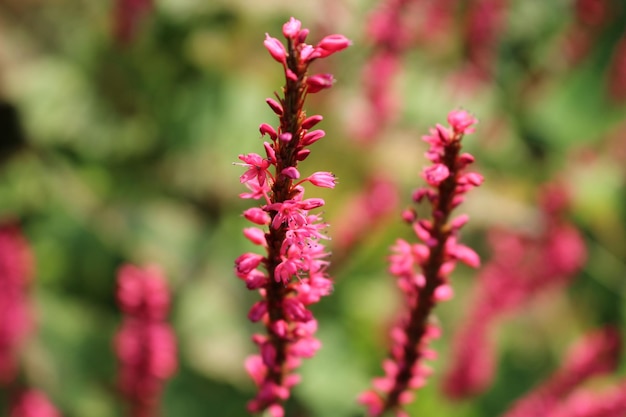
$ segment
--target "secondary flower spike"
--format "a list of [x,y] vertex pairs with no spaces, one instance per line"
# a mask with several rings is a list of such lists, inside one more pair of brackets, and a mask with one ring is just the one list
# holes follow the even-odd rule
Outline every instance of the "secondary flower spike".
[[397,283],[404,296],[405,311],[401,312],[398,320],[391,330],[391,345],[388,357],[382,364],[386,375],[373,380],[374,388],[361,394],[359,401],[368,407],[368,416],[376,417],[392,411],[398,417],[408,417],[402,407],[414,400],[412,391],[424,385],[431,370],[423,363],[425,359],[433,359],[436,355],[428,346],[429,342],[439,336],[441,330],[429,320],[432,311],[438,302],[449,300],[454,295],[448,277],[458,260],[472,267],[478,267],[480,263],[478,255],[470,248],[458,242],[459,229],[468,221],[465,215],[450,219],[453,209],[463,202],[465,192],[482,183],[482,175],[465,171],[475,158],[468,154],[461,154],[461,140],[465,135],[473,132],[476,119],[467,112],[460,110],[450,112],[448,116],[449,127],[438,125],[422,138],[431,145],[425,156],[434,164],[424,169],[422,175],[428,185],[415,191],[412,198],[418,203],[426,197],[432,205],[430,218],[419,218],[415,210],[406,210],[402,218],[410,224],[421,243],[411,243],[400,238],[392,248],[389,271],[397,279]]
[[558,409],[561,403],[576,389],[589,379],[595,376],[606,374],[614,371],[619,364],[619,358],[622,348],[620,335],[618,329],[611,327],[606,327],[587,334],[571,347],[561,367],[546,380],[527,394],[516,401],[502,417],[550,416]]
[[9,417],[61,417],[61,415],[43,392],[35,390],[28,390],[18,394],[17,398],[11,406]]
[[31,330],[33,326],[30,308],[28,300],[28,290],[34,267],[33,256],[29,245],[18,226],[13,224],[5,224],[0,226],[0,387],[13,383],[18,375],[20,347],[25,338]]
[[541,233],[532,235],[519,231],[492,229],[487,238],[493,254],[489,263],[483,266],[476,278],[474,299],[465,315],[465,320],[454,339],[447,372],[443,380],[443,392],[451,398],[462,398],[478,394],[490,386],[496,374],[497,357],[495,342],[491,334],[502,324],[502,319],[513,312],[518,311],[542,293],[565,288],[576,276],[584,265],[587,257],[587,251],[583,237],[565,215],[571,203],[570,193],[563,183],[555,180],[539,188],[539,205],[543,229]]
[[294,372],[303,358],[310,358],[320,347],[320,342],[314,337],[317,327],[317,322],[308,307],[332,292],[332,283],[327,273],[327,253],[322,243],[325,226],[320,215],[310,211],[325,205],[324,200],[317,198],[304,198],[305,186],[308,182],[316,187],[335,188],[336,179],[333,173],[322,171],[303,176],[297,163],[306,159],[311,151],[309,147],[326,135],[323,130],[311,130],[323,119],[320,115],[307,116],[303,107],[307,96],[332,87],[334,79],[330,73],[308,75],[309,65],[315,60],[324,58],[349,46],[351,41],[341,35],[329,35],[314,46],[305,43],[309,30],[302,28],[301,22],[292,17],[282,28],[286,44],[266,34],[264,44],[273,59],[282,65],[285,76],[285,85],[275,99],[268,98],[266,102],[279,119],[277,127],[264,123],[259,127],[262,137],[268,136],[271,142],[264,142],[265,157],[254,153],[238,156],[246,170],[239,179],[251,192],[241,193],[240,198],[261,200],[261,206],[245,210],[244,217],[256,225],[265,228],[252,227],[244,229],[244,234],[251,242],[264,248],[264,254],[246,253],[235,259],[235,272],[249,290],[257,290],[262,299],[253,305],[248,314],[250,320],[264,324],[266,334],[255,334],[252,339],[258,345],[259,353],[248,358],[245,367],[258,388],[257,396],[248,403],[248,410],[253,413],[267,412],[273,417],[284,417],[283,403],[289,398],[291,389],[300,379]]
[[165,320],[169,310],[170,294],[165,280],[159,268],[153,266],[142,268],[131,265],[126,265],[119,269],[117,295],[118,303],[124,315],[124,321],[115,338],[115,349],[119,363],[119,387],[128,403],[130,417],[156,417],[160,415],[158,401],[165,381],[173,375],[177,367],[176,350],[176,340],[172,330]]

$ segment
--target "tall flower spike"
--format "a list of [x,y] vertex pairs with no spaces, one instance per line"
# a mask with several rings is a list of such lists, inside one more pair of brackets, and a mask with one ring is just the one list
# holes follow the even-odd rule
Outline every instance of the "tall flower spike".
[[33,260],[31,251],[26,240],[16,225],[9,224],[0,226],[0,386],[11,384],[15,379],[18,368],[18,354],[20,345],[32,327],[31,313],[28,304],[28,296],[27,291],[33,268]]
[[165,381],[173,375],[177,367],[176,352],[176,340],[172,330],[165,320],[169,309],[170,297],[166,282],[159,269],[153,266],[142,269],[132,265],[126,265],[119,269],[117,296],[119,305],[124,314],[124,321],[115,339],[115,349],[120,366],[119,377],[119,388],[129,404],[129,417],[158,417],[158,401]]
[[495,346],[490,333],[495,330],[501,318],[523,307],[540,294],[562,288],[569,284],[584,265],[587,256],[583,237],[564,215],[570,204],[569,193],[565,185],[555,181],[545,185],[540,189],[539,200],[544,228],[541,234],[531,236],[517,231],[491,230],[488,238],[493,254],[492,259],[482,269],[476,280],[475,295],[465,320],[454,340],[449,368],[443,380],[443,390],[450,398],[462,398],[477,394],[487,389],[494,379],[496,368]]
[[584,389],[578,390],[571,395],[557,407],[553,412],[549,413],[546,417],[613,417],[623,415],[626,408],[626,381],[622,381],[606,390],[600,392]]
[[331,74],[308,75],[310,63],[346,48],[351,42],[342,35],[331,35],[324,38],[315,46],[304,43],[309,31],[301,28],[301,22],[292,17],[283,27],[286,48],[279,40],[268,35],[264,44],[273,58],[283,65],[286,80],[280,97],[265,100],[279,119],[279,125],[275,128],[265,123],[260,126],[261,135],[270,137],[272,143],[264,142],[267,157],[260,160],[253,154],[239,156],[247,170],[239,179],[253,192],[241,194],[242,198],[264,199],[265,205],[244,211],[244,218],[267,229],[245,228],[244,233],[253,243],[265,247],[265,254],[245,253],[235,260],[235,272],[250,290],[258,290],[261,300],[254,304],[248,315],[251,321],[264,323],[266,334],[254,334],[253,341],[258,345],[259,353],[248,358],[245,365],[248,372],[258,388],[257,396],[248,403],[248,411],[255,413],[266,411],[273,417],[284,416],[283,402],[290,396],[291,389],[298,381],[298,375],[293,373],[303,358],[312,357],[321,344],[314,336],[318,324],[307,307],[332,291],[332,283],[326,272],[328,264],[324,247],[321,242],[325,225],[319,216],[309,211],[324,205],[324,200],[316,198],[304,199],[304,186],[307,182],[317,187],[334,188],[336,181],[331,172],[316,172],[302,179],[297,164],[310,154],[309,146],[324,137],[324,130],[310,130],[322,120],[321,115],[306,116],[304,105],[307,95],[332,87],[334,80]]
[[572,347],[567,356],[563,365],[549,378],[539,386],[513,404],[512,408],[503,415],[507,417],[549,416],[558,409],[559,405],[574,390],[591,377],[608,373],[614,371],[618,365],[621,348],[621,342],[619,333],[615,328],[607,327],[586,335]]
[[61,417],[61,415],[45,395],[41,392],[34,390],[28,390],[19,393],[15,402],[11,406],[9,417]]
[[434,352],[428,348],[429,341],[439,336],[440,329],[429,320],[432,310],[438,302],[452,298],[452,289],[448,281],[448,276],[458,260],[476,268],[479,264],[478,255],[470,248],[457,242],[459,230],[466,223],[466,216],[450,220],[452,210],[463,201],[463,194],[483,180],[477,173],[466,173],[465,169],[473,159],[461,154],[461,140],[465,134],[471,133],[476,120],[467,111],[452,111],[448,117],[450,129],[439,125],[423,138],[431,145],[426,155],[434,164],[424,169],[423,176],[430,186],[416,190],[413,198],[418,201],[426,197],[432,202],[431,219],[419,219],[414,211],[406,211],[402,217],[411,224],[417,236],[423,242],[412,244],[400,238],[393,247],[389,268],[404,296],[406,311],[401,313],[400,318],[391,331],[392,345],[383,366],[386,375],[373,381],[374,388],[360,395],[359,401],[368,407],[368,415],[374,417],[393,411],[397,416],[405,416],[404,405],[412,401],[413,395],[411,391],[424,385],[426,377],[432,372],[422,361],[434,358]]

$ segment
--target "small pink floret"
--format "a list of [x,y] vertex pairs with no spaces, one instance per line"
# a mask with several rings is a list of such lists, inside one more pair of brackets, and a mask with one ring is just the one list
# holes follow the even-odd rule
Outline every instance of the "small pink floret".
[[284,111],[283,108],[281,104],[275,100],[271,98],[266,98],[266,102],[273,112],[279,116],[283,116],[282,115]]
[[254,207],[244,211],[243,214],[245,218],[253,223],[260,225],[266,225],[270,223],[271,219],[270,215],[266,212],[260,208]]
[[264,123],[262,123],[259,128],[261,135],[269,135],[272,140],[275,140],[277,137],[277,133],[273,127],[268,124]]
[[281,174],[289,178],[294,179],[298,179],[300,176],[300,174],[298,170],[294,167],[287,167],[281,171]]
[[336,34],[334,35],[330,35],[325,37],[316,45],[315,50],[319,54],[319,58],[323,58],[347,48],[347,47],[351,45],[351,41],[343,35]]
[[244,236],[250,240],[253,243],[257,245],[266,246],[265,232],[259,228],[252,227],[248,228],[243,229]]
[[316,93],[324,89],[331,88],[335,80],[331,74],[319,74],[308,77],[306,81],[308,87],[307,91],[310,93]]
[[307,178],[312,184],[319,187],[330,188],[334,188],[336,184],[336,178],[333,173],[327,172],[316,172]]
[[266,33],[266,38],[264,42],[265,47],[266,47],[270,54],[276,61],[280,63],[285,64],[287,55],[287,52],[283,44],[277,39],[272,37]]
[[260,320],[267,312],[267,302],[263,301],[259,301],[253,305],[248,314],[248,318],[253,322],[256,322]]
[[478,122],[470,113],[464,110],[453,110],[448,115],[448,121],[450,125],[456,133],[469,134],[474,132],[475,130],[472,126]]
[[325,131],[321,130],[314,130],[309,132],[304,135],[301,141],[302,146],[308,146],[314,143],[320,139],[325,136]]
[[323,117],[320,115],[313,115],[304,120],[302,124],[302,128],[305,129],[309,129],[313,127],[323,120]]
[[299,35],[301,28],[301,22],[293,17],[291,17],[288,22],[286,22],[283,26],[282,31],[283,29],[283,35],[287,38],[294,39]]
[[436,288],[435,292],[434,293],[434,298],[438,301],[447,301],[453,298],[454,292],[453,294],[453,290],[451,286],[447,284],[443,284]]
[[431,185],[436,187],[450,175],[450,171],[445,165],[441,164],[436,164],[429,167],[424,168],[423,172],[423,176],[426,181]]

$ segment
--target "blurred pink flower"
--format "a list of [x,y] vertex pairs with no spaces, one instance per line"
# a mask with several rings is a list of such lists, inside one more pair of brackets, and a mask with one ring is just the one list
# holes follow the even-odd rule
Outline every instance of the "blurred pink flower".
[[468,62],[470,66],[470,72],[482,80],[488,80],[492,77],[497,53],[498,43],[501,38],[500,34],[505,23],[507,0],[471,0],[468,9],[466,16],[466,21],[464,37],[465,47]]
[[502,416],[507,417],[549,416],[558,409],[560,403],[575,389],[591,377],[608,373],[616,369],[621,348],[620,333],[614,328],[605,328],[586,335],[571,348],[561,367],[544,382],[513,404],[510,410]]
[[41,392],[36,390],[29,390],[20,393],[14,404],[12,404],[9,417],[61,417],[61,415],[45,395]]
[[125,265],[119,269],[117,298],[120,307],[125,314],[122,325],[115,338],[114,345],[119,363],[119,388],[128,402],[131,417],[157,417],[158,401],[165,381],[173,375],[177,367],[176,338],[171,328],[165,321],[169,309],[170,295],[166,282],[159,268],[151,266],[142,269],[132,265]]
[[13,224],[5,224],[0,227],[0,386],[11,383],[15,377],[18,367],[18,355],[21,342],[33,327],[31,313],[28,303],[28,285],[32,277],[34,266],[33,258],[30,248],[19,227]]
[[624,410],[626,410],[626,382],[622,382],[608,389],[599,392],[588,389],[579,389],[569,396],[545,417],[614,417],[624,415]]
[[569,206],[569,194],[562,184],[556,182],[545,185],[540,191],[539,205],[543,212],[545,228],[539,236],[529,236],[515,231],[492,230],[488,238],[494,254],[491,261],[484,267],[478,277],[474,298],[466,319],[454,340],[450,366],[443,380],[444,393],[453,398],[462,398],[480,393],[490,386],[495,372],[495,350],[490,335],[496,328],[496,322],[508,313],[520,308],[542,292],[563,287],[569,283],[581,269],[586,260],[586,250],[583,238],[578,230],[564,219],[564,213]]

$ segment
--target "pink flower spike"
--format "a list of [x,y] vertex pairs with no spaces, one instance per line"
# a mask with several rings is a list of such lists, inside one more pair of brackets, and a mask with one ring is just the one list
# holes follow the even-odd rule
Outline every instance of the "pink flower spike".
[[316,45],[315,50],[319,52],[319,58],[323,58],[347,48],[347,47],[351,45],[351,41],[342,35],[330,35],[325,37]]
[[316,172],[304,180],[310,181],[314,185],[319,187],[330,188],[334,188],[336,184],[336,178],[333,173],[327,172]]
[[11,405],[9,413],[9,417],[61,417],[61,415],[47,397],[41,392],[32,389],[20,393]]
[[475,118],[465,110],[456,110],[450,112],[447,119],[449,123],[452,127],[455,133],[468,134],[472,133],[476,130],[472,126],[478,122],[476,118]]
[[335,80],[331,74],[319,74],[308,77],[306,81],[308,87],[307,91],[312,94],[320,91],[324,89],[331,88]]
[[272,57],[278,62],[284,64],[286,63],[287,52],[283,44],[277,39],[272,37],[266,33],[266,38],[264,44],[267,49]]
[[476,267],[479,263],[478,255],[468,247],[457,243],[459,230],[467,221],[469,217],[462,215],[451,221],[452,209],[461,202],[460,196],[474,186],[463,170],[471,161],[469,157],[460,158],[462,134],[441,125],[436,125],[424,139],[430,146],[425,156],[434,164],[422,170],[422,176],[429,185],[418,189],[413,193],[413,202],[420,203],[426,197],[431,205],[430,216],[417,215],[416,209],[404,211],[403,219],[411,225],[419,242],[412,244],[401,239],[397,240],[389,260],[389,271],[396,279],[404,300],[405,311],[401,311],[394,332],[387,360],[383,362],[386,377],[373,380],[375,397],[368,393],[364,397],[373,404],[380,404],[380,408],[374,411],[370,408],[369,417],[384,415],[408,416],[404,406],[413,400],[412,390],[422,387],[432,371],[424,362],[435,357],[428,345],[440,330],[429,323],[433,308],[439,303],[453,298],[453,289],[447,279],[459,260]]
[[142,415],[152,415],[154,406],[158,402],[164,382],[173,375],[177,367],[176,350],[177,352],[176,339],[171,328],[165,320],[168,312],[170,295],[165,279],[161,274],[158,267],[152,266],[141,268],[131,265],[124,265],[118,271],[118,303],[124,314],[122,324],[114,339],[114,346],[119,365],[119,387],[121,393],[135,412]]
[[287,38],[292,39],[296,39],[300,32],[301,28],[301,22],[293,17],[291,17],[289,21],[284,24],[282,29],[283,31],[283,35]]
[[298,170],[294,167],[290,167],[283,169],[281,172],[281,174],[288,177],[292,179],[298,179],[300,176],[300,174]]
[[254,335],[253,340],[260,352],[246,362],[246,367],[257,387],[257,394],[246,406],[250,412],[276,417],[285,417],[284,403],[290,396],[290,391],[300,378],[296,371],[303,359],[313,356],[322,344],[314,337],[318,324],[308,307],[332,292],[332,280],[328,274],[329,254],[321,242],[329,238],[323,230],[328,226],[322,221],[321,214],[309,212],[324,205],[322,198],[304,198],[305,186],[309,182],[314,186],[334,188],[337,182],[331,172],[316,172],[301,181],[297,162],[307,159],[311,151],[307,147],[326,135],[323,130],[309,131],[323,119],[320,115],[306,117],[305,101],[310,94],[330,87],[334,81],[331,74],[309,74],[309,63],[322,55],[326,56],[343,48],[341,35],[324,38],[317,48],[304,43],[309,31],[293,16],[282,27],[282,32],[288,41],[284,44],[266,33],[264,44],[272,57],[281,63],[285,78],[283,87],[265,101],[278,118],[272,125],[264,123],[258,127],[262,137],[268,135],[272,140],[263,143],[267,157],[251,154],[241,156],[246,171],[239,180],[250,190],[239,197],[263,201],[261,206],[244,211],[244,217],[263,228],[250,227],[244,229],[244,235],[253,243],[264,247],[263,254],[246,253],[235,259],[235,276],[244,281],[247,288],[256,291],[260,299],[249,312],[250,320],[262,323],[266,333]]

